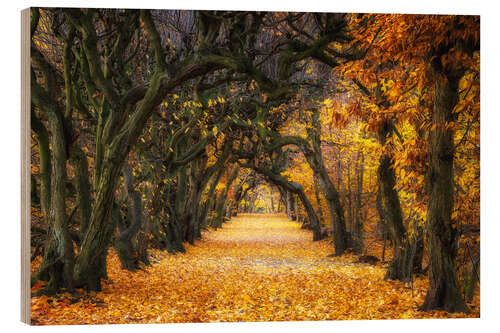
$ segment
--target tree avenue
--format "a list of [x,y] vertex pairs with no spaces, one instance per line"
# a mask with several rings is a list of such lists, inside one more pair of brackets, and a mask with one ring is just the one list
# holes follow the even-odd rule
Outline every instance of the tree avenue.
[[32,278],[33,296],[52,295],[67,291],[78,296],[79,290],[100,291],[108,278],[107,261],[110,252],[116,253],[123,269],[135,272],[151,264],[150,251],[158,249],[173,255],[186,251],[186,244],[197,244],[205,231],[223,228],[237,213],[283,213],[312,232],[311,241],[330,242],[334,257],[355,255],[362,261],[375,259],[386,270],[385,279],[402,281],[412,288],[415,278],[429,279],[428,290],[421,311],[468,312],[479,285],[479,17],[467,16],[155,10],[31,8],[32,267]]

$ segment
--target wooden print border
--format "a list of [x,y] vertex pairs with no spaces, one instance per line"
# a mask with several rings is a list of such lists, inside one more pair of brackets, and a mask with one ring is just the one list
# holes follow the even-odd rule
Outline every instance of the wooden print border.
[[21,321],[27,324],[31,324],[30,307],[30,259],[29,255],[30,251],[30,190],[30,133],[30,47],[30,9],[28,8],[21,11]]

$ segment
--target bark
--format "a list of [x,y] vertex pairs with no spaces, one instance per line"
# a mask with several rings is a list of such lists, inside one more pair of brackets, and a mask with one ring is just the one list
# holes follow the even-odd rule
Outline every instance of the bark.
[[75,173],[74,184],[76,190],[79,215],[79,229],[80,239],[83,237],[88,227],[91,211],[91,200],[90,193],[91,189],[89,179],[87,158],[82,150],[78,146],[74,145],[71,152],[71,156],[70,160],[72,164]]
[[460,75],[435,75],[434,94],[434,104],[432,112],[432,120],[433,128],[429,134],[429,150],[428,193],[429,198],[427,212],[427,241],[430,264],[429,275],[429,286],[424,303],[420,308],[422,310],[443,309],[449,312],[469,312],[468,307],[460,294],[457,281],[455,266],[457,244],[457,228],[451,218],[454,204],[453,169],[454,149],[454,134],[452,129],[444,127],[449,123],[454,121],[453,110],[458,101],[458,83]]
[[176,179],[177,181],[174,192],[169,192],[169,200],[168,204],[169,210],[169,215],[166,233],[167,249],[170,253],[185,252],[185,249],[183,244],[190,217],[188,215],[189,211],[188,206],[187,167],[183,165],[177,172]]
[[190,244],[194,244],[195,239],[197,235],[199,228],[199,210],[201,195],[203,191],[201,179],[201,174],[198,169],[198,165],[202,161],[194,161],[190,169],[189,176],[190,192],[188,202],[188,223],[184,239],[190,243]]
[[355,197],[355,216],[353,232],[353,247],[356,253],[361,253],[363,249],[363,233],[362,210],[362,196],[363,182],[364,160],[364,156],[361,150],[358,152],[357,181],[357,187]]
[[210,179],[221,163],[225,161],[227,157],[227,154],[223,154],[223,156],[219,158],[215,164],[208,168],[206,168],[206,164],[209,158],[205,155],[201,158],[192,162],[189,174],[190,191],[189,208],[189,223],[187,233],[184,239],[193,245],[196,238],[201,238],[201,224],[202,206],[201,201],[202,195],[209,182]]
[[[468,301],[472,302],[476,290],[479,282],[479,271],[480,257],[479,252],[475,258],[469,257],[470,261],[468,276],[466,281],[465,296]],[[470,248],[467,247],[468,253],[470,257]]]
[[[239,203],[242,198],[243,192],[243,185],[247,183],[246,182],[248,178],[251,174],[251,172],[246,174],[244,178],[239,182],[235,188],[233,201],[231,207],[229,208],[230,212],[229,211],[230,215],[229,217],[237,216]],[[248,183],[247,186],[249,186]]]
[[387,234],[387,227],[385,219],[385,213],[382,205],[381,192],[380,183],[379,181],[379,186],[377,190],[376,201],[376,207],[379,217],[379,221],[377,229],[378,229],[379,234],[380,238],[384,238],[384,242],[385,241]]
[[239,171],[239,167],[234,167],[230,174],[227,178],[225,186],[223,191],[218,198],[216,206],[216,214],[215,219],[213,225],[216,229],[221,227],[224,219],[224,215],[225,207],[227,203],[227,197],[232,184],[238,175]]
[[315,198],[317,203],[318,209],[318,216],[321,222],[323,222],[323,214],[321,206],[321,202],[320,198],[318,182],[319,182],[317,178],[315,176],[314,181],[314,186]]
[[[403,218],[402,211],[398,194],[396,190],[396,180],[395,171],[392,162],[392,157],[390,153],[386,152],[381,155],[378,170],[377,169],[380,195],[380,203],[383,216],[393,248],[393,258],[387,270],[385,278],[394,280],[409,281],[411,274],[412,265],[411,260],[411,248],[406,229],[403,224]],[[383,147],[388,136],[392,135],[392,123],[387,120],[379,130],[379,142]]]
[[52,147],[53,155],[51,181],[51,187],[52,191],[50,209],[50,223],[49,233],[45,249],[43,261],[36,276],[45,280],[48,278],[49,282],[47,289],[53,291],[63,288],[72,291],[74,287],[73,277],[74,257],[73,241],[69,233],[65,199],[66,187],[66,143],[64,131],[64,120],[60,112],[56,111],[48,113],[50,129],[52,134]]
[[209,210],[212,206],[214,202],[214,196],[215,190],[223,174],[224,170],[224,166],[228,159],[230,155],[230,145],[226,143],[224,145],[224,149],[221,155],[213,165],[204,172],[202,178],[203,180],[202,185],[202,189],[200,193],[200,202],[201,200],[201,195],[212,179],[212,181],[207,194],[207,199],[202,203],[198,218],[199,220],[198,225],[200,226],[198,229],[202,226],[206,226],[206,220]]
[[386,272],[386,279],[400,280],[405,282],[409,280],[408,268],[410,264],[409,262],[411,253],[406,231],[403,222],[402,212],[398,195],[395,189],[395,175],[394,170],[391,164],[391,157],[386,154],[381,156],[378,172],[380,192],[381,204],[384,217],[393,248],[393,258]]
[[351,178],[351,172],[350,167],[346,168],[347,172],[347,187],[345,190],[345,195],[346,199],[345,204],[347,215],[347,219],[346,223],[348,227],[348,232],[351,233],[353,232],[353,210],[352,197]]
[[280,195],[280,199],[278,200],[277,213],[281,213],[282,211],[282,202],[281,193]]
[[330,214],[330,220],[333,232],[335,252],[336,257],[342,255],[350,245],[349,244],[349,239],[346,230],[344,215],[338,192],[331,180],[326,169],[321,154],[321,150],[317,147],[314,151],[305,146],[301,146],[304,154],[316,177],[319,181],[319,185],[327,202]]
[[[34,71],[32,71],[31,82],[31,95],[32,103],[46,113],[52,138],[52,157],[50,181],[50,208],[48,212],[48,226],[49,230],[45,248],[43,260],[36,274],[33,275],[32,282],[38,279],[49,281],[46,291],[51,292],[64,288],[72,292],[74,286],[72,273],[74,264],[74,255],[73,242],[68,227],[69,220],[66,213],[66,186],[67,172],[66,167],[68,147],[71,141],[62,111],[58,103],[54,101],[52,96],[37,83]],[[35,62],[42,66],[47,66],[43,59],[36,58]],[[45,77],[50,77],[51,73],[45,73]],[[49,203],[45,202],[46,209]],[[38,53],[34,52],[35,58]]]
[[292,193],[288,190],[286,190],[286,213],[290,221],[294,221],[295,219],[295,217],[293,213],[294,199]]
[[31,205],[34,206],[38,206],[42,203],[40,203],[40,199],[37,188],[38,183],[36,178],[34,174],[32,173],[30,177],[30,191]]
[[414,220],[412,224],[412,233],[413,235],[411,243],[412,245],[412,273],[417,274],[422,273],[423,269],[422,270],[422,265],[424,253],[424,232],[423,227],[418,225],[418,221]]
[[134,179],[132,169],[129,163],[125,163],[122,171],[123,173],[125,189],[127,194],[129,203],[128,208],[128,225],[118,236],[115,241],[115,248],[123,268],[133,272],[139,268],[139,263],[142,259],[145,264],[149,263],[147,256],[144,258],[144,253],[139,253],[139,249],[137,241],[137,236],[141,228],[143,219],[142,208],[142,200],[141,195],[134,187]]
[[172,254],[179,252],[186,252],[183,243],[182,227],[177,216],[175,203],[178,184],[172,184],[173,180],[173,176],[166,184],[162,181],[160,185],[155,192],[154,197],[158,201],[154,203],[154,212],[156,217],[154,221],[154,231],[156,237],[169,253]]
[[207,220],[209,211],[213,208],[214,203],[216,200],[216,198],[214,198],[215,190],[224,172],[224,168],[220,167],[214,175],[213,179],[211,184],[207,195],[207,199],[203,204],[203,208],[201,218],[202,223],[204,226],[208,224],[209,224]]
[[319,120],[319,109],[313,109],[312,122],[312,127],[308,129],[308,133],[311,138],[312,148],[307,144],[301,144],[301,148],[319,183],[321,189],[329,207],[331,227],[332,227],[335,252],[336,257],[342,255],[347,249],[351,247],[350,240],[346,231],[346,225],[344,215],[344,209],[340,201],[339,194],[328,174],[322,157],[321,142],[321,124]]
[[40,199],[41,209],[44,216],[45,225],[49,226],[50,223],[49,218],[51,195],[51,159],[49,145],[49,138],[47,130],[44,124],[36,116],[33,110],[31,112],[31,127],[36,134],[39,153],[40,165],[39,169],[40,183]]
[[87,231],[82,241],[75,265],[75,277],[79,284],[86,287],[89,290],[100,290],[102,274],[103,269],[102,265],[107,255],[106,251],[109,245],[111,231],[108,238],[108,229],[111,224],[111,210],[114,200],[114,193],[116,188],[123,162],[120,157],[120,162],[114,163],[103,163],[102,171],[95,196],[93,208]]

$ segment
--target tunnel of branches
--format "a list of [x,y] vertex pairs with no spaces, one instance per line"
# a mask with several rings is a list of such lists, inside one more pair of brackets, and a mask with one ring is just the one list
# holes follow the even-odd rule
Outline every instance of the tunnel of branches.
[[[44,293],[78,289],[99,290],[106,275],[106,256],[111,249],[117,252],[123,268],[134,271],[149,263],[148,250],[156,247],[172,254],[185,251],[185,243],[197,243],[204,230],[220,228],[238,213],[282,213],[311,231],[311,241],[332,239],[332,254],[340,256],[347,252],[364,254],[366,221],[375,221],[373,235],[394,251],[385,278],[408,281],[413,274],[432,274],[424,309],[443,308],[451,312],[467,310],[457,278],[457,240],[478,228],[475,218],[463,217],[471,222],[460,229],[452,221],[453,209],[470,188],[454,192],[453,177],[468,168],[453,160],[455,150],[472,158],[480,154],[474,138],[466,135],[479,129],[478,97],[466,99],[461,95],[463,84],[470,85],[473,96],[478,90],[479,37],[473,33],[479,24],[476,18],[405,16],[397,18],[412,28],[401,31],[413,52],[398,43],[402,40],[385,15],[204,11],[114,10],[32,8],[31,17],[31,43],[32,211],[32,259],[42,255],[42,262],[31,281],[49,281]],[[443,53],[453,57],[458,47],[462,61],[444,61]],[[452,112],[458,103],[473,105],[460,114]],[[467,125],[455,130],[445,125],[454,120]],[[414,207],[409,217],[401,191]],[[461,146],[454,145],[454,133],[463,139]],[[436,34],[448,36],[436,40]]]

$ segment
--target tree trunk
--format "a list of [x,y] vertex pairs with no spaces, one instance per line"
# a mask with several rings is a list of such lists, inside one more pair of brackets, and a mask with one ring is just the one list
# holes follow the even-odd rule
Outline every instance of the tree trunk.
[[[393,258],[387,270],[385,278],[394,280],[409,281],[411,272],[412,264],[410,263],[411,257],[411,249],[407,235],[407,231],[403,224],[403,219],[401,207],[398,194],[395,188],[396,184],[396,178],[394,169],[392,163],[392,156],[388,153],[383,153],[380,158],[378,170],[378,176],[381,208],[393,248]],[[387,119],[379,130],[379,142],[384,147],[387,137],[392,134],[392,123]]]
[[387,270],[385,279],[408,281],[409,279],[408,269],[411,252],[404,225],[403,224],[402,212],[397,191],[394,189],[395,185],[395,174],[391,164],[391,158],[388,154],[381,155],[380,164],[378,170],[381,204],[384,217],[393,248],[393,258]]
[[206,225],[211,223],[211,221],[208,221],[208,216],[210,211],[213,207],[215,200],[216,202],[215,194],[215,190],[224,172],[224,168],[220,167],[216,172],[214,175],[213,179],[208,192],[206,201],[203,204],[202,217],[201,219],[202,225],[206,226]]
[[309,218],[309,220],[313,229],[313,241],[317,241],[322,239],[321,228],[320,222],[316,214],[312,205],[305,194],[305,193],[302,188],[299,184],[293,183],[294,185],[298,185],[301,187],[297,189],[297,194],[301,201],[304,207]]
[[323,214],[321,206],[321,201],[319,191],[319,184],[318,186],[319,181],[316,176],[315,178],[314,176],[314,186],[315,198],[317,203],[318,209],[318,216],[320,221],[323,222]]
[[349,239],[346,230],[343,208],[340,201],[339,194],[332,182],[324,165],[320,150],[316,151],[311,150],[309,147],[302,146],[304,154],[316,177],[319,181],[319,185],[327,202],[330,214],[330,220],[333,232],[335,255],[338,256],[342,255],[349,246]]
[[293,203],[293,213],[295,217],[295,220],[299,222],[301,221],[299,213],[297,200],[296,200],[294,196]]
[[[479,269],[480,257],[479,252],[476,257],[473,259],[471,256],[470,259],[469,272],[467,280],[466,289],[465,295],[467,300],[472,303],[477,286],[479,282]],[[470,257],[470,249],[468,249],[469,255]]]
[[[132,169],[128,163],[125,163],[123,167],[123,172],[125,188],[129,200],[128,213],[129,222],[127,228],[121,232],[115,241],[115,246],[119,258],[123,268],[132,271],[139,269],[139,260],[145,258],[140,258],[137,252],[137,236],[141,227],[143,218],[142,213],[142,200],[141,195],[134,187],[134,179]],[[144,263],[148,264],[147,255]]]
[[414,274],[422,273],[422,265],[424,253],[424,232],[423,227],[418,225],[418,221],[414,220],[412,224],[413,224],[412,231],[413,236],[412,239],[412,248],[414,248],[414,253],[412,257],[412,269]]
[[36,116],[33,110],[31,112],[31,126],[37,137],[37,141],[40,158],[40,166],[39,170],[40,182],[40,200],[41,208],[46,226],[50,226],[49,216],[50,212],[51,192],[51,164],[49,144],[49,138],[47,130],[44,125]]
[[469,310],[460,293],[457,282],[455,265],[457,242],[457,229],[451,217],[454,205],[453,170],[454,148],[454,135],[453,130],[446,126],[454,121],[453,110],[458,101],[458,86],[459,76],[443,75],[436,75],[434,87],[434,103],[432,117],[432,128],[429,134],[429,149],[428,194],[429,198],[427,213],[427,240],[430,264],[429,285],[425,300],[420,309],[425,311],[436,309],[443,309],[449,312],[468,312]]
[[346,168],[347,172],[347,189],[345,194],[346,198],[345,204],[347,215],[347,219],[346,223],[348,227],[348,232],[352,234],[353,230],[353,209],[352,198],[351,177],[351,172],[349,167]]
[[[190,244],[194,244],[195,239],[197,235],[199,228],[199,211],[201,196],[203,190],[202,185],[200,181],[202,180],[198,178],[200,174],[195,171],[193,166],[190,173],[189,177],[190,185],[190,194],[188,204],[189,202],[188,208],[189,212],[188,214],[189,218],[185,240],[189,242]],[[195,161],[195,163],[199,161]]]
[[112,224],[110,220],[111,216],[111,209],[114,199],[114,194],[123,163],[112,164],[110,163],[103,163],[103,167],[95,196],[94,204],[88,228],[80,246],[80,250],[76,259],[75,270],[75,277],[79,285],[85,286],[89,290],[100,290],[103,269],[102,265],[106,260],[107,252],[112,232],[108,232]]
[[88,227],[91,213],[91,195],[90,197],[91,186],[89,181],[88,166],[87,158],[82,150],[77,146],[73,144],[70,160],[73,165],[74,173],[75,171],[74,185],[76,189],[80,224],[79,229],[80,239],[82,239]]
[[361,150],[358,152],[357,179],[357,188],[355,196],[355,216],[353,232],[353,242],[354,252],[361,253],[363,249],[363,233],[362,210],[362,198],[363,180],[364,162],[364,158],[363,153]]
[[64,122],[62,114],[56,111],[48,113],[50,129],[52,134],[52,146],[53,156],[51,180],[51,188],[50,221],[49,234],[45,248],[43,261],[35,278],[40,278],[44,280],[49,280],[49,284],[45,290],[53,292],[63,287],[72,292],[74,286],[73,279],[74,255],[73,242],[69,233],[65,199],[66,187],[66,163],[67,159],[66,150],[66,144],[64,130]]
[[293,205],[293,197],[292,193],[288,190],[286,190],[286,213],[290,221],[294,221],[295,219],[292,211]]
[[215,219],[213,225],[216,229],[221,227],[224,219],[224,213],[227,202],[227,197],[232,184],[238,175],[239,169],[236,165],[226,179],[226,183],[223,191],[218,198],[215,211]]
[[319,180],[319,184],[328,205],[330,214],[330,220],[333,232],[334,245],[335,249],[335,255],[340,257],[350,246],[350,240],[346,231],[346,227],[344,213],[344,209],[340,201],[339,194],[328,174],[322,157],[321,142],[321,124],[319,120],[319,109],[313,108],[312,122],[313,126],[307,130],[312,140],[312,148],[304,143],[301,146],[304,155],[314,173],[315,177]]

